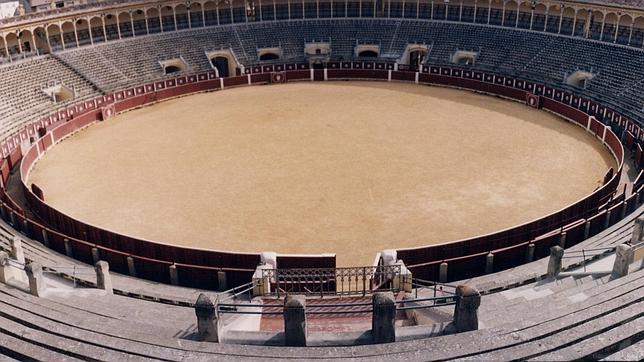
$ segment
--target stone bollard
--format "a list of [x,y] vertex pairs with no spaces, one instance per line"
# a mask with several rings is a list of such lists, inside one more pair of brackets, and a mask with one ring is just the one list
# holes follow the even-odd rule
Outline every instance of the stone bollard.
[[30,225],[27,219],[23,219],[21,223],[22,224],[21,227],[23,232],[27,237],[31,237],[31,234]]
[[490,274],[493,273],[494,263],[494,254],[491,253],[491,252],[486,255],[486,261],[485,272],[486,274]]
[[392,292],[378,292],[373,294],[372,299],[372,306],[373,310],[372,315],[372,335],[373,343],[386,343],[395,342],[395,327],[396,305],[394,297]]
[[66,256],[73,258],[73,249],[71,245],[71,243],[69,239],[66,238],[62,241],[64,241],[64,245],[65,251]]
[[614,278],[619,278],[628,275],[629,269],[629,265],[633,262],[634,256],[634,252],[633,248],[629,245],[625,244],[621,244],[616,247],[615,255],[616,255],[611,275]]
[[0,251],[0,283],[7,283],[10,278],[10,275],[9,256],[6,252],[2,251]]
[[216,296],[214,304],[209,297],[202,293],[198,297],[195,306],[195,312],[197,317],[198,337],[200,341],[214,342],[218,342],[218,329],[217,300]]
[[457,332],[464,332],[478,329],[478,307],[480,306],[481,298],[479,291],[476,288],[465,285],[459,285],[456,289],[457,302],[455,306],[453,323]]
[[586,221],[584,228],[584,239],[585,239],[589,238],[590,235],[591,223],[590,221]]
[[42,229],[41,233],[42,235],[43,244],[44,246],[48,247],[50,246],[49,242],[48,233],[46,229]]
[[446,262],[442,262],[439,266],[439,282],[443,283],[447,282],[447,279],[448,265]]
[[173,264],[169,266],[169,270],[170,280],[171,284],[177,286],[179,285],[179,280],[178,271],[176,265],[177,264]]
[[562,264],[562,260],[564,253],[564,249],[559,246],[553,246],[550,250],[550,256],[548,264],[547,277],[554,277],[558,275],[561,271]]
[[606,214],[604,222],[604,229],[607,229],[610,225],[611,213],[612,213],[609,209],[606,213]]
[[128,270],[129,275],[133,277],[136,277],[137,275],[136,268],[134,263],[134,259],[130,256],[129,255],[126,259]]
[[534,259],[535,246],[533,243],[529,243],[526,250],[526,262],[532,262]]
[[644,216],[641,216],[636,219],[634,223],[634,227],[630,243],[631,243],[631,245],[639,243],[643,238],[644,236]]
[[560,247],[565,249],[566,245],[567,234],[564,230],[564,232],[562,232],[560,236],[559,245]]
[[105,261],[98,261],[95,265],[96,276],[97,282],[97,288],[105,290],[109,294],[113,294],[113,289],[111,279],[109,272],[109,264]]
[[42,266],[40,264],[32,262],[25,266],[25,271],[27,275],[29,283],[30,294],[38,297],[42,296],[46,289]]
[[10,240],[11,253],[10,255],[12,258],[20,263],[25,263],[25,260],[24,253],[22,245],[22,241],[19,237],[15,236]]
[[91,252],[92,258],[94,264],[98,263],[100,259],[99,252],[99,251],[96,247],[92,247],[94,248],[91,248]]
[[305,296],[301,295],[286,295],[284,302],[283,316],[284,320],[284,326],[285,346],[302,347],[306,346],[307,338],[307,331],[305,307]]
[[223,291],[228,290],[227,280],[227,276],[225,271],[218,271],[217,274],[218,287],[220,291]]

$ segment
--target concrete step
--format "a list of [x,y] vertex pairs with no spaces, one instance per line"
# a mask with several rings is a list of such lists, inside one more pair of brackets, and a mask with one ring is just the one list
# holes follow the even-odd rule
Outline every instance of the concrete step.
[[0,345],[0,353],[5,354],[0,356],[1,361],[27,360],[44,361],[82,361],[82,359],[77,358],[45,348],[30,342],[30,341],[15,337],[3,331],[0,334],[0,339],[2,342]]
[[626,346],[622,349],[608,356],[607,356],[602,360],[607,361],[640,361],[644,359],[644,339],[630,345]]

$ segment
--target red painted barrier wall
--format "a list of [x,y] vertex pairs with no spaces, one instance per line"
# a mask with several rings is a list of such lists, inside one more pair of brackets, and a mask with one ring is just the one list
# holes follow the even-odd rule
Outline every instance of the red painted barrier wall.
[[[44,242],[43,229],[47,235],[47,243],[53,249],[65,253],[65,238],[71,244],[75,258],[92,263],[91,248],[98,248],[102,259],[108,261],[112,269],[127,274],[127,257],[133,258],[139,277],[165,282],[169,281],[168,267],[176,262],[181,285],[204,288],[217,288],[216,270],[226,271],[230,286],[248,281],[259,260],[259,254],[199,250],[167,245],[125,236],[74,220],[42,202],[23,184],[26,199],[34,211],[56,231],[27,218],[25,232]],[[436,280],[441,262],[448,262],[448,280],[459,279],[482,274],[485,268],[485,257],[492,250],[495,256],[494,271],[502,270],[524,263],[529,243],[535,245],[535,258],[548,256],[550,247],[557,244],[561,237],[561,231],[565,231],[570,245],[582,241],[587,218],[592,236],[602,230],[606,221],[605,210],[597,214],[598,207],[610,199],[619,185],[620,167],[609,183],[586,198],[556,213],[510,229],[461,241],[441,245],[398,250],[398,257],[403,259],[417,277]],[[194,76],[185,76],[130,88],[84,102],[82,112],[77,106],[73,120],[66,122],[57,120],[70,118],[60,113],[51,119],[58,127],[50,131],[56,141],[99,118],[101,107],[113,103],[117,112],[128,110],[148,103],[195,92],[220,88],[220,81],[208,73]],[[498,76],[476,79],[441,74],[453,74],[448,71],[442,71],[438,74],[418,73],[419,83],[446,85],[495,94],[525,102],[528,84]],[[388,76],[387,66],[376,64],[371,66],[380,69],[328,69],[327,76],[331,79],[365,79],[386,80]],[[335,266],[335,256],[298,256],[278,256],[278,266],[294,268]],[[553,99],[543,97],[543,107],[585,126],[588,124],[588,114]],[[22,156],[15,139],[4,141],[5,159],[0,167],[3,179],[10,167],[15,166]],[[283,65],[288,80],[310,79],[310,71],[301,65]],[[619,138],[611,132],[606,133],[606,142],[622,165],[623,152]],[[613,200],[609,222],[615,223],[624,207],[635,210],[635,198],[626,207],[623,200]],[[394,71],[391,79],[415,82],[416,72]],[[249,84],[247,75],[223,79],[226,87]],[[25,156],[22,171],[26,172],[38,155],[33,147]],[[270,72],[251,74],[252,83],[265,83],[270,81]],[[9,215],[16,206],[8,202],[4,189],[2,194],[5,204],[0,205],[3,215]],[[46,134],[39,142],[43,149],[51,147],[50,135]],[[324,70],[314,70],[315,80],[323,79]],[[20,219],[16,227],[21,228],[23,216],[14,212],[14,217]],[[603,130],[603,125],[596,123],[593,130]]]

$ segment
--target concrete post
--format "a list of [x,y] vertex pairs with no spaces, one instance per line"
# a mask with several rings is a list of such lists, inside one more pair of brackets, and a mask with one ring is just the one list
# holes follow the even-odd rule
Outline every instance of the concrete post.
[[372,333],[373,343],[386,343],[395,342],[395,326],[396,306],[394,297],[392,292],[378,292],[373,294],[372,299]]
[[9,212],[10,225],[15,228],[17,228],[15,213],[12,211]]
[[22,230],[27,237],[31,237],[31,232],[29,223],[27,219],[23,219],[22,221],[22,225],[21,226]]
[[611,274],[613,278],[619,278],[628,275],[629,269],[629,265],[633,262],[634,256],[634,252],[633,248],[629,245],[625,244],[619,244],[616,249],[616,256]]
[[10,278],[10,275],[9,256],[6,252],[2,251],[0,251],[0,283],[7,283]]
[[65,253],[68,257],[73,258],[73,250],[69,239],[65,238],[64,241],[64,243]]
[[494,254],[492,254],[491,252],[486,255],[486,260],[485,273],[488,274],[489,274],[493,272]]
[[553,246],[550,250],[550,258],[548,264],[548,268],[547,273],[548,277],[554,277],[560,273],[562,265],[562,260],[564,253],[564,249],[559,246]]
[[29,283],[30,294],[38,297],[42,296],[46,289],[46,287],[44,279],[42,266],[40,264],[32,262],[25,266],[25,271],[27,275]]
[[218,282],[219,290],[222,291],[228,290],[227,281],[227,277],[226,272],[222,271],[218,271],[217,274],[217,278]]
[[209,297],[202,293],[198,297],[195,306],[195,311],[197,319],[198,337],[200,341],[214,342],[218,342],[218,329],[217,300],[216,296],[214,304]]
[[533,243],[529,243],[526,250],[526,262],[532,262],[534,259],[535,246]]
[[175,263],[169,266],[169,268],[170,280],[171,284],[176,286],[179,285],[179,280],[178,271]]
[[100,259],[99,255],[99,251],[96,247],[92,247],[94,248],[91,248],[91,253],[93,261],[94,264],[98,263]]
[[285,298],[283,311],[284,323],[285,346],[302,347],[306,346],[307,332],[305,306],[305,296],[301,295],[287,295]]
[[137,276],[136,268],[134,263],[134,259],[130,256],[129,255],[126,259],[127,264],[128,268],[128,272],[130,276],[135,277]]
[[25,263],[25,260],[24,253],[22,245],[22,241],[18,236],[14,236],[11,240],[10,242],[11,252],[11,257],[21,263]]
[[439,267],[439,282],[443,283],[447,282],[447,277],[448,265],[446,262],[442,262]]
[[586,221],[584,231],[584,239],[587,239],[589,237],[590,233],[591,224],[590,221]]
[[560,247],[565,249],[567,234],[565,231],[563,232],[562,232],[560,236],[559,245]]
[[105,261],[98,261],[95,265],[96,276],[97,282],[97,288],[105,290],[109,294],[113,294],[113,289],[111,279],[109,272],[109,264]]
[[608,228],[610,224],[611,212],[609,209],[606,213],[606,215],[604,223],[604,229],[606,229]]
[[457,302],[455,306],[453,324],[457,331],[458,332],[462,332],[476,330],[478,329],[478,307],[480,306],[481,298],[479,291],[476,288],[465,285],[459,285],[456,289]]
[[643,239],[644,233],[644,216],[640,216],[635,220],[634,225],[633,231],[630,243],[633,245],[638,243]]
[[44,246],[49,247],[49,242],[48,233],[46,229],[42,229],[41,234],[42,234],[43,244]]

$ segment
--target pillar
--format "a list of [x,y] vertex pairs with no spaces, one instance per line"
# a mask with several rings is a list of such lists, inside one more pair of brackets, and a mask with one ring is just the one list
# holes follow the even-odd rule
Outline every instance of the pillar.
[[218,342],[218,329],[217,300],[216,294],[214,304],[209,297],[202,293],[198,297],[195,306],[195,312],[197,319],[198,340],[202,341],[213,342]]
[[395,327],[396,305],[394,297],[392,292],[378,292],[373,294],[372,299],[372,334],[373,344],[395,342]]
[[22,245],[22,240],[17,236],[15,236],[11,239],[10,244],[11,251],[10,255],[12,258],[16,260],[20,263],[25,263],[24,251]]
[[76,21],[73,21],[72,24],[73,24],[75,40],[77,48],[78,47],[80,46],[78,38],[77,27]]
[[10,278],[11,274],[9,263],[9,256],[6,252],[2,251],[0,251],[0,283],[7,283]]
[[29,290],[32,295],[39,297],[43,295],[46,289],[46,287],[44,279],[42,266],[40,264],[32,262],[25,266],[25,271],[27,275],[29,282]]
[[493,272],[494,254],[492,254],[491,252],[486,255],[486,260],[485,273],[488,274],[489,274]]
[[562,260],[564,253],[564,249],[559,246],[553,246],[550,250],[550,256],[548,264],[548,268],[547,273],[548,277],[554,277],[560,273],[562,265]]
[[444,283],[447,281],[447,277],[448,265],[446,262],[442,262],[439,267],[439,282]]
[[532,262],[534,259],[535,246],[533,243],[529,243],[526,250],[526,262]]
[[136,268],[134,263],[134,259],[130,256],[129,255],[126,259],[127,264],[128,268],[128,272],[130,276],[135,277],[137,276]]
[[458,285],[456,291],[457,301],[455,307],[453,321],[454,326],[457,332],[464,332],[478,329],[478,307],[480,306],[481,298],[479,291],[476,288],[465,285]]
[[612,214],[611,210],[608,210],[605,215],[604,225],[604,229],[606,229],[608,228],[610,224],[611,214]]
[[567,233],[565,231],[560,234],[559,246],[562,248],[565,248],[567,236]]
[[589,237],[590,233],[591,224],[590,221],[586,221],[584,231],[584,239],[587,239]]
[[170,281],[172,285],[179,285],[179,280],[178,271],[176,265],[177,264],[173,264],[169,266]]
[[220,291],[224,291],[228,289],[227,282],[227,276],[225,271],[218,271],[217,273],[217,277],[219,289]]
[[640,242],[643,238],[644,234],[644,216],[640,216],[635,220],[634,225],[633,231],[630,243],[632,244],[636,244]]
[[91,253],[93,261],[95,264],[99,262],[99,251],[96,247],[92,247],[94,248],[91,248]]
[[614,278],[619,278],[628,275],[629,269],[629,265],[633,262],[634,256],[634,252],[633,248],[629,245],[625,244],[621,244],[617,246],[615,253],[616,255],[611,275]]
[[73,250],[69,239],[65,238],[64,241],[64,243],[65,253],[68,257],[73,258]]
[[302,295],[286,295],[284,303],[283,315],[284,321],[284,328],[285,346],[302,347],[306,346],[307,332],[305,306],[305,297]]
[[113,289],[111,279],[109,272],[109,264],[105,261],[98,261],[95,265],[96,276],[97,282],[97,288],[104,290],[109,294],[113,294]]

